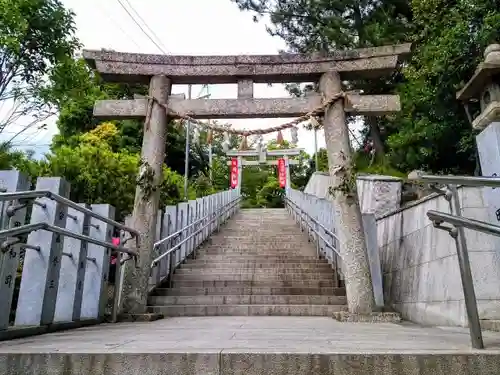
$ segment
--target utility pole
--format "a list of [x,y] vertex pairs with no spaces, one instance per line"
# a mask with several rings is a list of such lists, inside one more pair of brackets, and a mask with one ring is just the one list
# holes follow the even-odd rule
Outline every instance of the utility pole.
[[316,173],[319,169],[318,164],[318,155],[317,138],[317,127],[315,127],[314,130],[314,140],[315,158],[315,169]]
[[213,163],[212,146],[212,145],[210,142],[209,147],[209,175],[210,183],[213,184],[212,164]]
[[[212,170],[213,160],[212,147],[213,137],[213,133],[212,136],[212,141],[208,144],[209,148],[209,175],[210,183],[213,184],[213,175]],[[207,93],[207,97],[210,97],[210,89],[208,85],[206,87]]]
[[[186,124],[185,157],[184,189],[184,198],[187,202],[188,198],[188,180],[189,160],[190,138],[190,121],[188,120]],[[188,99],[191,100],[192,96],[192,86],[190,83],[188,86]]]

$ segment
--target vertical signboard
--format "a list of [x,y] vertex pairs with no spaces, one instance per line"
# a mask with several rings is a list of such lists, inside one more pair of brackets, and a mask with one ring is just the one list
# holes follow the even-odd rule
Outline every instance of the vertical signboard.
[[282,158],[281,157],[278,161],[278,171],[279,183],[281,188],[285,188],[286,184],[286,173],[285,160]]
[[237,158],[232,158],[231,162],[230,179],[230,186],[233,190],[234,189],[237,187],[238,187],[238,162]]

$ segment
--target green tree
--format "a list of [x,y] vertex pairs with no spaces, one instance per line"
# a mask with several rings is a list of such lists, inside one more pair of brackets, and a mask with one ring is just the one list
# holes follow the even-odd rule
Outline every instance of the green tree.
[[[98,100],[111,99],[133,99],[135,95],[145,95],[147,91],[147,85],[139,85],[106,83],[94,72],[89,68],[83,59],[74,59],[59,65],[52,73],[48,84],[44,87],[43,94],[45,99],[53,104],[60,112],[57,124],[60,133],[55,138],[52,146],[53,150],[63,145],[76,146],[82,133],[92,130],[101,122],[93,116],[94,103]],[[171,121],[168,125],[166,141],[166,150],[165,163],[174,171],[183,175],[185,166],[185,148],[186,136],[184,123],[177,121]],[[142,145],[143,131],[143,120],[116,120],[112,121],[120,132],[115,144],[111,145],[114,151],[125,150],[134,153],[140,153]],[[200,172],[208,176],[208,149],[203,145],[191,144],[189,155],[189,178],[196,178]],[[192,139],[194,131],[190,133]]]
[[[242,10],[255,12],[254,20],[258,21],[263,15],[268,15],[271,25],[266,28],[271,35],[281,37],[286,43],[289,51],[302,53],[321,52],[326,53],[331,51],[398,43],[402,41],[406,41],[413,28],[412,20],[413,16],[409,0],[255,0],[232,0]],[[372,139],[379,155],[384,153],[384,140],[393,128],[386,123],[383,118],[367,117],[366,122],[368,129],[364,134]],[[347,89],[355,88],[362,89],[367,93],[377,93],[382,94],[393,90],[395,84],[400,81],[400,76],[396,74],[388,79],[347,82]],[[316,89],[314,85],[294,85],[288,85],[289,91],[295,95],[303,95],[304,91]],[[381,128],[385,129],[385,133],[381,134]],[[348,116],[349,121],[353,120],[352,116]]]
[[256,205],[260,207],[269,208],[284,208],[284,189],[279,186],[279,182],[277,178],[273,176],[269,176],[266,182],[258,192],[256,196]]
[[[116,126],[111,123],[104,123],[94,129],[79,136],[79,142],[77,146],[62,145],[49,154],[39,165],[38,175],[45,176],[62,176],[71,183],[71,199],[77,202],[98,203],[108,203],[115,206],[117,218],[121,219],[132,211],[136,187],[136,180],[139,167],[140,158],[139,154],[128,151],[113,151],[113,145],[119,141],[120,134]],[[163,183],[161,189],[161,205],[175,204],[182,200],[183,194],[183,177],[172,171],[165,164]],[[196,195],[194,191],[190,191],[189,197],[193,199]]]
[[263,15],[268,15],[272,25],[266,28],[271,35],[281,37],[291,50],[304,53],[322,51],[389,44],[400,41],[402,35],[406,34],[411,26],[412,13],[409,0],[305,0],[230,0],[236,3],[241,10],[251,11],[255,13],[254,19],[256,23]]
[[4,170],[17,169],[31,176],[36,176],[39,170],[39,166],[37,161],[33,159],[33,153],[29,152],[13,151],[6,142],[0,145],[0,170]]
[[[471,173],[477,169],[476,151],[473,133],[463,108],[455,99],[455,93],[472,75],[487,44],[498,41],[500,32],[500,8],[497,0],[460,0],[451,2],[443,0],[275,0],[233,0],[241,9],[254,11],[257,15],[269,14],[271,22],[269,32],[284,39],[290,50],[303,53],[405,42],[412,42],[414,46],[413,58],[388,79],[366,82],[347,82],[347,88],[354,87],[364,89],[365,93],[384,93],[396,90],[401,95],[402,111],[399,115],[365,119],[364,136],[373,138],[379,159],[375,169],[408,171],[414,169],[424,169],[434,172]],[[303,87],[290,86],[290,92],[301,96]]]
[[411,62],[404,70],[405,82],[399,87],[403,111],[394,119],[399,128],[398,132],[389,137],[388,144],[390,146],[392,163],[402,170],[423,169],[435,172],[458,173],[473,173],[476,168],[476,157],[474,135],[463,107],[455,99],[455,92],[472,76],[486,46],[500,38],[500,8],[495,0],[480,0],[476,1],[464,0],[451,2],[443,0],[414,0],[412,4],[416,33],[411,37],[416,46]]
[[[41,90],[45,84],[46,76],[51,74],[61,64],[71,57],[75,51],[79,47],[79,43],[75,36],[75,27],[72,12],[65,9],[59,0],[0,0],[0,103],[8,102],[11,109],[0,122],[0,132],[7,134],[6,129],[14,124],[19,125],[16,131],[10,133],[6,139],[8,143],[12,142],[21,134],[33,127],[38,125],[54,113],[53,109],[41,94]],[[28,122],[21,125],[21,120],[26,121],[26,117]]]
[[270,168],[266,166],[263,167],[259,166],[243,166],[241,192],[243,200],[243,207],[259,207],[261,202],[259,203],[257,196],[258,193],[267,182],[271,174]]
[[[327,152],[326,148],[320,148],[317,152],[318,166],[317,170],[321,172],[328,172],[328,161]],[[315,164],[316,162],[316,155],[313,155],[311,159],[312,159],[311,167],[314,171],[316,168]]]

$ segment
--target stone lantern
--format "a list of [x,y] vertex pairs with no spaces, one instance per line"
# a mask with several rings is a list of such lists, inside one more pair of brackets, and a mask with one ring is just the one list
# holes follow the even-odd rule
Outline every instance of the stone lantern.
[[[481,168],[483,176],[500,176],[500,44],[491,44],[486,49],[484,53],[484,60],[477,68],[473,76],[465,86],[457,94],[457,99],[463,102],[466,108],[468,115],[468,103],[475,101],[479,101],[480,107],[480,113],[474,118],[470,118],[473,128],[481,131],[476,138]],[[490,209],[491,221],[496,224],[500,224],[500,189],[491,189],[489,188],[484,190],[484,196],[486,200],[486,204]]]
[[477,68],[473,76],[465,86],[457,94],[457,99],[467,104],[469,101],[479,100],[480,104],[481,112],[477,117],[473,119],[472,124],[475,129],[483,130],[491,124],[495,122],[500,122],[500,44],[491,44],[486,49],[484,53],[484,60]]

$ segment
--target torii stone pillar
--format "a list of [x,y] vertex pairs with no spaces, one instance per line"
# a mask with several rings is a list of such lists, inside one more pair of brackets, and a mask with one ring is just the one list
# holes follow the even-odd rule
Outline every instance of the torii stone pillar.
[[[352,197],[347,197],[342,191],[335,191],[333,198],[335,213],[335,220],[345,276],[346,290],[349,312],[355,314],[368,314],[374,311],[374,298],[373,289],[359,203],[356,192],[352,191]],[[330,176],[332,180],[332,186],[337,187],[341,185],[345,176],[345,169],[350,167],[352,160],[348,129],[345,117],[344,105],[342,100],[338,100],[325,110],[324,121],[324,128]],[[328,72],[321,77],[319,87],[321,92],[328,98],[342,91],[341,80],[338,72]]]
[[[121,301],[122,313],[131,314],[142,314],[146,312],[148,292],[148,284],[153,253],[159,206],[160,189],[150,192],[139,184],[136,189],[134,207],[132,217],[132,227],[140,233],[139,240],[139,258],[138,265],[136,269],[132,261],[126,262],[124,281]],[[165,150],[167,127],[167,117],[165,108],[153,101],[150,119],[146,118],[144,130],[141,158],[144,163],[141,167],[138,177],[148,169],[154,172],[152,185],[157,187],[161,184],[163,177],[162,169],[165,156]],[[161,75],[150,78],[149,95],[155,98],[161,103],[167,103],[171,90],[171,80],[165,76]]]

